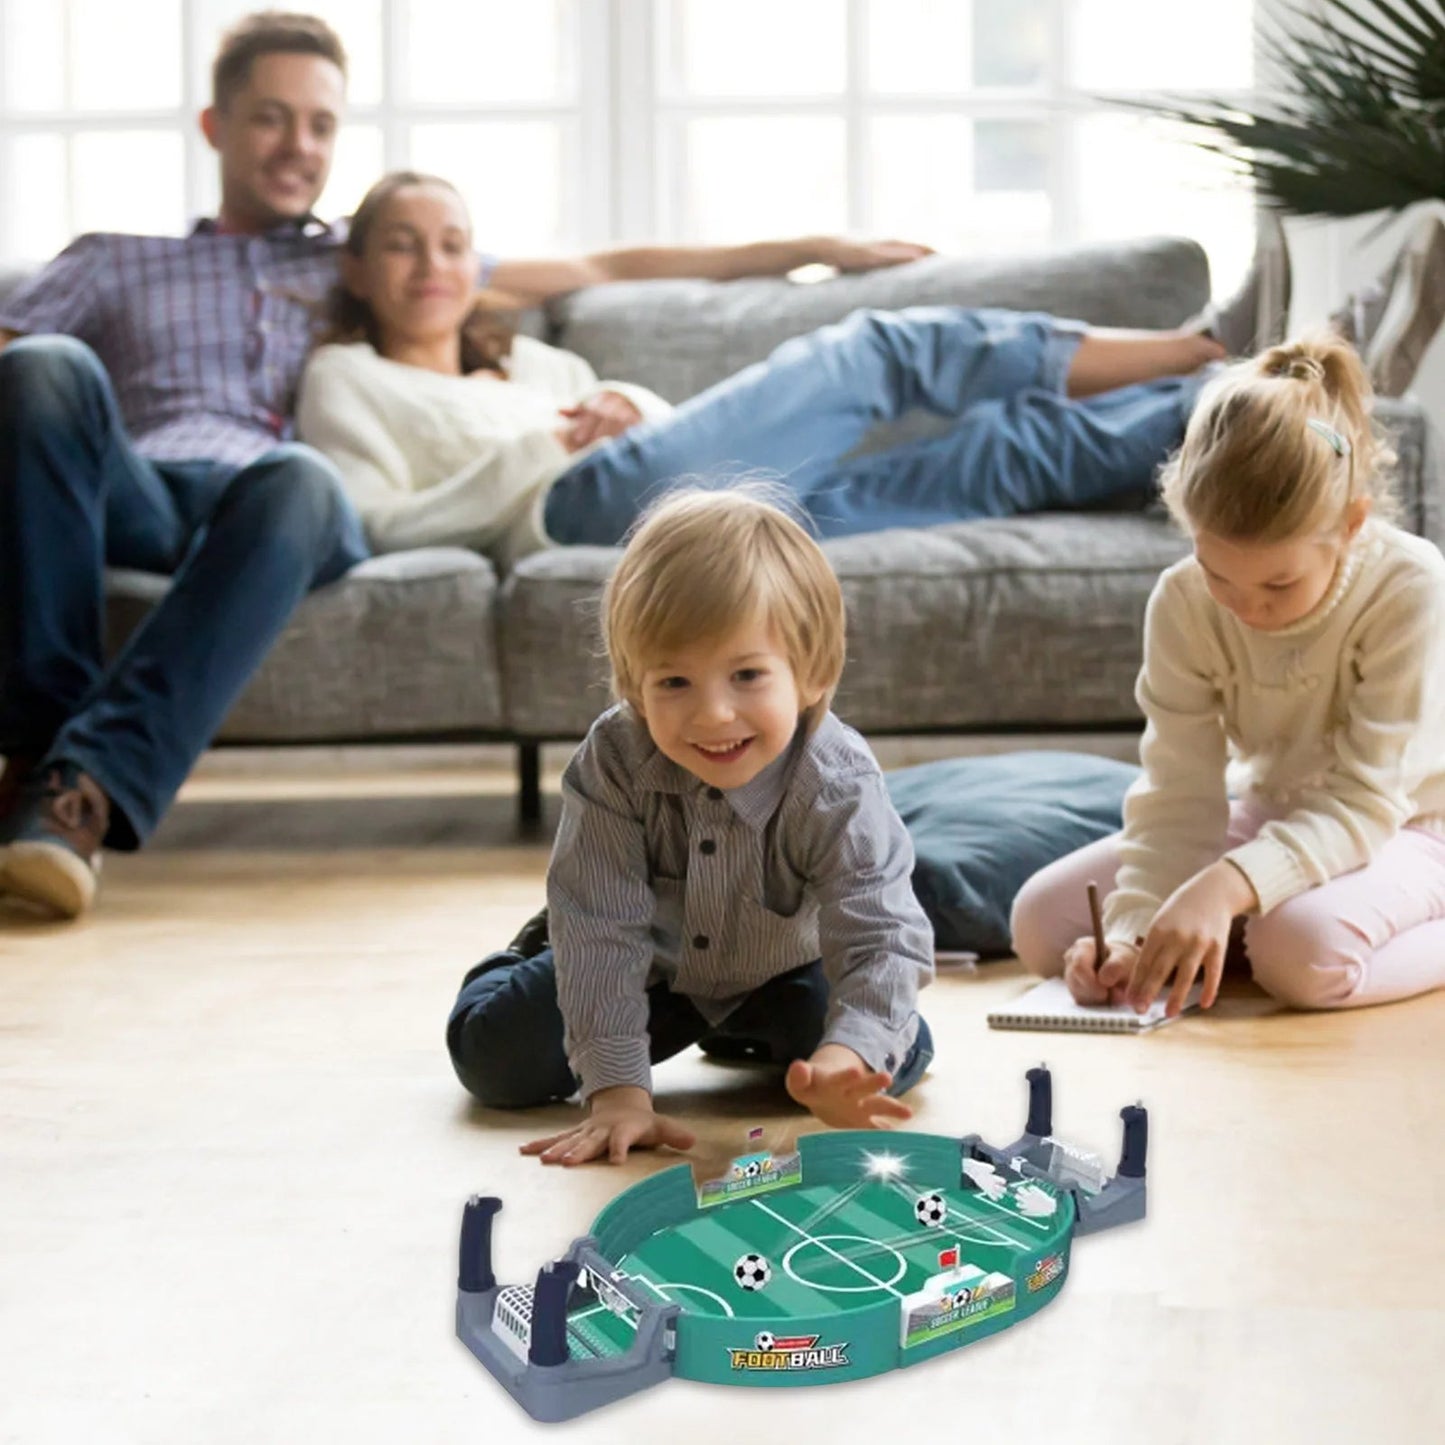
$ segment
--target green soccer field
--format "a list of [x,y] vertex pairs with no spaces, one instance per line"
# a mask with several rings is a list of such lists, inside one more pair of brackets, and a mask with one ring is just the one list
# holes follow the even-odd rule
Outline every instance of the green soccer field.
[[[799,1319],[817,1322],[891,1297],[900,1301],[946,1271],[939,1254],[957,1246],[959,1262],[1017,1277],[1035,1256],[1056,1246],[1059,1224],[1052,1218],[1034,1219],[1020,1212],[1009,1194],[996,1201],[967,1188],[870,1178],[849,1186],[830,1184],[790,1188],[717,1206],[652,1235],[617,1262],[617,1275],[627,1276],[640,1291],[692,1314],[779,1323]],[[595,1301],[569,1318],[575,1350],[591,1354],[617,1353],[631,1343],[631,1325]],[[747,1290],[735,1279],[734,1265],[747,1254],[767,1260],[770,1276],[762,1288]],[[941,1227],[919,1223],[914,1202],[931,1193],[944,1198],[947,1214]]]

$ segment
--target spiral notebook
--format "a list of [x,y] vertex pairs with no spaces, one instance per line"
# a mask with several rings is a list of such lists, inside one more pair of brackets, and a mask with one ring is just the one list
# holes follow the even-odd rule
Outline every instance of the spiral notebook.
[[[991,1010],[986,1017],[993,1028],[1142,1033],[1175,1021],[1165,1014],[1167,994],[1163,995],[1142,1015],[1126,1005],[1095,1007],[1075,1003],[1061,977],[1042,981],[1007,1005]],[[1187,1011],[1198,1005],[1203,986],[1195,984],[1183,1005]]]

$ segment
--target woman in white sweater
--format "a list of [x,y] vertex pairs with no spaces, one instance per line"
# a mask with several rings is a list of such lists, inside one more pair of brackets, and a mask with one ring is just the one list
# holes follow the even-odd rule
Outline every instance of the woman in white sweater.
[[[397,172],[373,186],[352,221],[329,343],[318,347],[303,378],[297,409],[298,433],[335,460],[377,552],[444,542],[472,546],[505,563],[550,544],[616,544],[657,493],[678,478],[720,481],[761,471],[780,476],[821,536],[1085,503],[1148,486],[1159,462],[1179,440],[1198,382],[1180,378],[1224,354],[1221,345],[1198,330],[1163,333],[1104,332],[1042,315],[945,307],[865,313],[782,345],[773,356],[674,409],[645,388],[597,379],[581,358],[506,331],[474,309],[475,259],[465,205],[448,182]],[[916,406],[958,419],[946,435],[877,453],[850,457],[873,425]]]
[[[1125,797],[1124,832],[1065,857],[1030,880],[1014,904],[1014,947],[1032,973],[1063,975],[1080,1003],[1126,1002],[1142,1011],[1166,988],[1168,1012],[1177,1013],[1201,973],[1206,1008],[1216,997],[1236,919],[1255,980],[1279,1000],[1300,1008],[1350,1007],[1404,998],[1445,984],[1445,562],[1436,546],[1385,521],[1384,449],[1370,428],[1368,383],[1356,354],[1341,341],[1323,338],[1279,346],[1228,371],[1202,394],[1180,451],[1163,473],[1164,500],[1194,543],[1193,555],[1163,573],[1149,601],[1138,700],[1146,718],[1140,778]],[[1085,885],[1093,878],[1110,891],[1104,910],[1106,957],[1099,959],[1089,928]]]

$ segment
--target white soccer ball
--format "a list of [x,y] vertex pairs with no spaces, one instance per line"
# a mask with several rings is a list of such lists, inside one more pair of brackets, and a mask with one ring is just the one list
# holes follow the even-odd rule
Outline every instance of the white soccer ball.
[[919,1222],[928,1227],[939,1227],[947,1220],[947,1206],[942,1196],[936,1192],[918,1198],[915,1203],[915,1214]]
[[741,1257],[734,1266],[734,1275],[739,1286],[745,1290],[754,1291],[762,1288],[770,1281],[771,1269],[767,1260],[758,1254],[748,1254]]
[[761,1351],[771,1351],[776,1343],[774,1334],[767,1331],[759,1331],[755,1337],[755,1347]]
[[745,1177],[754,1178],[760,1175],[762,1166],[758,1160],[751,1160],[746,1165],[744,1171]]

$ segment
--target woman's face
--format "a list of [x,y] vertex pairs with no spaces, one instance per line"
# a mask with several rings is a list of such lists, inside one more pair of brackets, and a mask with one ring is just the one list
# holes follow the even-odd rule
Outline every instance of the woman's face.
[[471,308],[477,275],[468,219],[462,200],[448,188],[432,184],[401,187],[384,203],[371,228],[360,257],[344,253],[344,278],[349,291],[368,303],[376,317],[383,353],[399,342],[420,342],[456,334]]

